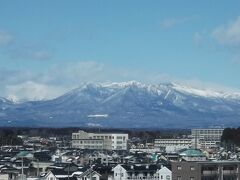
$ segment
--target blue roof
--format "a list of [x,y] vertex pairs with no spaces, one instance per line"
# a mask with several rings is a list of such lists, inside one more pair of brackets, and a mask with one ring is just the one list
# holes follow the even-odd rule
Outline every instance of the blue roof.
[[188,149],[183,151],[178,155],[182,156],[193,157],[205,157],[205,156],[201,150],[197,149]]

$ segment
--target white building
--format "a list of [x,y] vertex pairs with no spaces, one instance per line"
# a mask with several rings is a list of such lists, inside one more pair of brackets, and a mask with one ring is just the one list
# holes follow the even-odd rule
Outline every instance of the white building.
[[192,144],[192,140],[190,139],[155,139],[154,143],[154,147],[159,149],[162,150],[163,150],[168,153],[176,152],[182,149],[189,148],[190,148]]
[[8,174],[0,174],[0,180],[9,180],[10,179]]
[[155,164],[149,165],[150,164],[143,165],[141,164],[127,165],[123,164],[125,165],[117,165],[114,169],[113,167],[114,175],[114,180],[134,180],[138,179],[153,180],[172,180],[172,173],[168,168],[163,166],[159,166]]
[[224,129],[219,129],[214,128],[210,129],[193,129],[191,130],[192,142],[192,147],[194,147],[196,149],[205,149],[214,148],[218,147],[221,141],[221,137]]
[[100,180],[101,175],[95,171],[91,170],[93,169],[88,169],[88,170],[84,172],[78,176],[77,177],[78,180]]
[[128,134],[122,133],[88,133],[80,130],[76,133],[72,133],[72,146],[73,148],[86,149],[95,149],[116,150],[127,150],[127,148]]

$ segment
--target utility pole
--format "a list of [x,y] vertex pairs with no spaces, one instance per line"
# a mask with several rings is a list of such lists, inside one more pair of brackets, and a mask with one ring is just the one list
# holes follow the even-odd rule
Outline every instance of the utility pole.
[[70,172],[69,168],[70,170],[69,164],[68,162],[68,180],[69,180],[69,170]]
[[90,180],[92,180],[92,164],[90,159]]
[[120,180],[122,180],[122,167],[120,170]]
[[39,171],[39,159],[37,159],[37,176],[38,178],[40,174]]
[[23,155],[22,157],[22,163],[21,176],[22,176],[21,179],[23,180],[23,174],[24,176],[23,167]]

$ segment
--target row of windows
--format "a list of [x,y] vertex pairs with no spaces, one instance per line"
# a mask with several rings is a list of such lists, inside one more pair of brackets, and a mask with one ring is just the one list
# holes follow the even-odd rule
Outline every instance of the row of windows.
[[114,136],[94,136],[91,138],[96,139],[114,139]]
[[103,142],[101,141],[90,141],[88,140],[84,141],[80,141],[75,140],[71,141],[74,143],[87,144],[103,144]]
[[[196,169],[195,168],[194,166],[190,166],[190,170],[192,171]],[[182,167],[181,166],[177,166],[177,170],[182,170]]]
[[[177,180],[183,180],[181,176],[179,176],[178,175]],[[195,180],[195,178],[194,177],[190,177],[190,180]]]
[[100,146],[93,146],[88,145],[84,146],[84,148],[89,149],[102,149],[104,147]]
[[[141,177],[137,177],[136,179],[147,179],[150,177],[146,177],[145,176]],[[151,178],[159,179],[159,176],[151,176]],[[170,175],[167,175],[166,178],[168,180],[172,179],[171,178]],[[160,179],[163,179],[163,176],[161,175]],[[129,179],[131,179],[131,177],[126,178]]]
[[84,146],[72,146],[75,148],[79,148],[92,149],[103,149],[103,146],[91,146],[88,145]]

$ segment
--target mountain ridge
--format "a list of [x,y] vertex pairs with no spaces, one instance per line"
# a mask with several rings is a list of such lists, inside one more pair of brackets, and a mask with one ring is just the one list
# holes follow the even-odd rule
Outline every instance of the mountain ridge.
[[79,126],[120,127],[125,128],[131,127],[138,128],[145,127],[154,128],[158,127],[160,128],[177,127],[182,128],[199,127],[219,125],[230,126],[237,125],[240,119],[240,95],[237,93],[219,92],[211,90],[205,90],[188,87],[173,83],[151,84],[145,85],[134,80],[129,82],[115,83],[106,83],[102,84],[96,83],[86,83],[78,88],[74,89],[63,95],[51,100],[37,101],[31,101],[20,103],[11,102],[4,98],[0,99],[0,121],[3,126],[57,126],[63,127],[72,125]]

